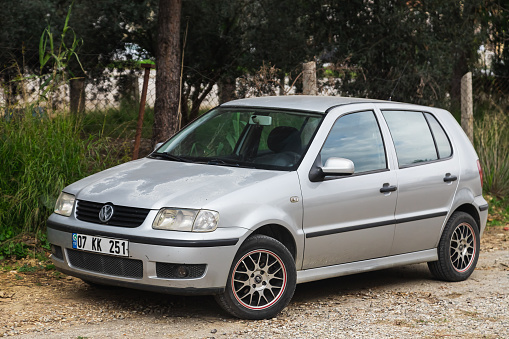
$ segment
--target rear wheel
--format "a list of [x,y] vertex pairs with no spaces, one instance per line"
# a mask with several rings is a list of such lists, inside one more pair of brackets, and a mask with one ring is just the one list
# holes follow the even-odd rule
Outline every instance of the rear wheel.
[[286,247],[278,241],[264,235],[254,235],[246,240],[239,250],[233,262],[231,267],[225,292],[216,296],[216,301],[228,312],[237,317],[247,319],[265,319],[274,317],[288,304],[293,295],[296,285],[296,269],[294,259]]
[[480,244],[479,233],[479,229],[477,223],[469,214],[462,212],[455,212],[447,222],[438,247],[438,261],[427,263],[431,272],[436,278],[447,281],[459,281],[466,280],[473,272],[478,261]]

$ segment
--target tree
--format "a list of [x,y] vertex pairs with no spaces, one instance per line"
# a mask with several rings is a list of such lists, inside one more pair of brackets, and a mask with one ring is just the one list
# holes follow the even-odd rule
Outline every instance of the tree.
[[[75,62],[68,65],[68,79],[76,79],[71,81],[71,103],[76,107],[83,107],[84,85],[83,80],[92,81],[98,83],[102,81],[105,70],[116,60],[126,57],[129,52],[129,44],[137,39],[144,27],[152,27],[155,21],[152,8],[155,0],[133,0],[129,1],[117,0],[90,1],[86,0],[41,0],[37,1],[21,0],[19,1],[4,1],[0,13],[0,20],[2,27],[0,34],[0,64],[2,71],[0,75],[0,81],[7,95],[8,102],[20,92],[19,82],[12,81],[21,73],[40,75],[38,53],[39,39],[45,28],[49,26],[56,37],[60,36],[69,5],[73,3],[70,24],[77,36],[83,43],[78,52],[86,74],[82,70],[79,64]],[[44,67],[41,73],[52,72],[48,67]],[[72,41],[66,41],[69,45]]]
[[265,64],[271,64],[280,70],[278,76],[284,80],[285,75],[295,71],[303,61],[313,58],[321,47],[311,37],[316,25],[313,14],[320,10],[320,1],[288,0],[273,1],[267,0],[233,0],[227,1],[183,0],[183,15],[187,23],[182,25],[182,35],[187,34],[184,63],[184,90],[182,94],[182,102],[190,105],[183,105],[183,124],[197,117],[204,100],[217,83],[218,87],[220,103],[235,98],[236,79],[242,75],[253,74]]
[[354,0],[345,5],[332,2],[327,7],[327,16],[323,19],[328,23],[332,44],[329,60],[339,65],[341,80],[337,85],[343,94],[406,101],[423,104],[447,103],[449,96],[456,100],[459,94],[458,90],[461,76],[474,65],[477,60],[476,52],[483,40],[483,32],[479,29],[482,0],[461,1],[449,0],[407,1],[381,0],[368,2],[360,0]]
[[2,71],[0,74],[0,84],[2,86],[6,100],[7,107],[15,104],[14,99],[21,91],[20,82],[13,81],[22,73],[27,72],[35,72],[39,69],[38,48],[39,39],[48,22],[56,14],[53,1],[49,0],[34,1],[24,0],[19,1],[6,1],[2,2],[2,10],[0,10],[0,21],[2,25],[0,32],[0,68]]
[[181,0],[159,0],[158,26],[156,64],[157,71],[156,76],[156,98],[154,110],[154,116],[153,135],[152,140],[154,144],[165,140],[178,131],[178,111],[180,95],[180,22],[182,4]]
[[486,8],[485,16],[489,30],[490,43],[494,50],[493,61],[493,70],[496,75],[507,77],[509,76],[509,0],[499,0],[495,1],[491,1],[490,6]]

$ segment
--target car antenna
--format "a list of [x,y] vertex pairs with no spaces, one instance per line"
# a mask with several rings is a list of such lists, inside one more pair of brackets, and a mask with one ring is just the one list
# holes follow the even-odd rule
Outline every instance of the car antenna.
[[388,101],[392,101],[392,96],[394,93],[401,79],[405,73],[406,68],[408,64],[408,61],[407,61],[403,70],[402,75],[398,78],[397,82],[390,95]]

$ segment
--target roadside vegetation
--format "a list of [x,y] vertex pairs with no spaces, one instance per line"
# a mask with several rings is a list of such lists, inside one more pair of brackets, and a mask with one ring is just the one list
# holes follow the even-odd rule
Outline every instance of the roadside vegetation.
[[474,126],[474,144],[481,162],[483,169],[483,185],[485,197],[489,204],[489,212],[488,225],[493,226],[502,226],[509,225],[509,185],[509,118],[503,110],[493,105],[491,108],[486,108],[484,114],[479,114]]
[[[243,1],[184,2],[181,16],[188,19],[182,61],[182,97],[184,122],[192,119],[204,112],[204,100],[214,86],[218,86],[222,101],[243,95],[242,88],[235,88],[238,79],[245,79],[245,93],[276,94],[276,87],[265,86],[270,83],[285,82],[285,78],[294,79],[291,87],[301,92],[301,62],[327,56],[324,76],[334,78],[329,89],[338,94],[397,100],[437,106],[458,106],[459,91],[449,88],[451,81],[457,85],[462,75],[470,69],[477,69],[479,44],[489,37],[499,44],[506,40],[508,11],[494,5],[477,12],[481,1],[466,4],[450,1],[447,7],[439,1],[428,4],[412,2],[413,11],[406,2],[353,2],[348,4],[329,2],[266,2],[263,12],[257,2],[247,5]],[[118,108],[91,111],[78,101],[71,113],[58,111],[54,94],[58,92],[61,85],[103,79],[110,73],[127,65],[137,69],[141,60],[153,60],[155,55],[153,39],[156,31],[153,5],[108,1],[109,6],[96,2],[6,2],[0,17],[8,33],[0,37],[0,83],[5,105],[0,108],[0,262],[6,258],[45,257],[48,247],[45,223],[62,188],[79,179],[130,159],[132,140],[135,134],[138,110],[136,100],[122,102]],[[484,171],[484,188],[490,207],[490,225],[509,225],[509,120],[507,111],[487,105],[476,114],[475,143]],[[507,78],[507,44],[502,44],[493,61],[493,82],[500,91],[499,96],[505,99],[507,91],[496,81]],[[142,133],[144,140],[152,137],[154,108],[147,108]],[[246,80],[256,78],[257,69],[266,69],[266,65],[273,65],[265,82],[257,85]],[[23,81],[38,82],[35,100],[31,102]],[[120,12],[124,24],[90,24],[100,18],[106,22],[116,22]],[[445,45],[453,37],[459,54],[453,54]],[[487,30],[477,29],[470,22],[490,23]],[[75,90],[69,97],[81,99],[85,93]],[[434,28],[440,22],[444,29],[437,33]],[[277,48],[267,48],[269,42],[276,42]],[[133,60],[118,60],[120,54]],[[377,13],[378,20],[366,20]],[[402,39],[409,31],[414,35]],[[335,44],[349,40],[352,44]],[[429,41],[423,49],[421,41]],[[72,6],[76,12],[71,19]]]
[[[0,169],[0,260],[11,257],[20,258],[28,256],[44,259],[49,248],[46,238],[45,222],[53,210],[55,201],[63,187],[86,176],[129,160],[131,155],[131,144],[136,124],[136,112],[123,109],[111,110],[95,111],[80,117],[61,113],[52,118],[36,116],[27,111],[17,118],[0,119],[0,158],[3,162]],[[483,165],[485,196],[490,205],[488,225],[499,226],[509,225],[509,200],[506,196],[509,192],[509,120],[504,113],[485,113],[475,124],[475,145]],[[143,132],[143,138],[150,138],[152,111],[148,110]]]
[[29,253],[48,248],[45,233],[45,221],[52,212],[55,201],[63,187],[86,176],[128,160],[127,148],[120,143],[112,143],[112,138],[97,131],[84,132],[83,120],[66,114],[58,115],[53,118],[32,116],[29,111],[18,118],[0,119],[0,158],[2,162],[0,170],[0,260],[10,256],[23,257]]

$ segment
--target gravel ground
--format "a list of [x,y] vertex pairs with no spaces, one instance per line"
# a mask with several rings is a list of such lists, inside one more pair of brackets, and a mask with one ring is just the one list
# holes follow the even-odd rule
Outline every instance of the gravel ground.
[[[52,271],[19,272],[13,271],[0,273],[0,336],[17,336],[21,338],[206,338],[385,338],[427,337],[432,338],[509,338],[509,231],[493,226],[483,237],[479,265],[468,281],[456,283],[449,283],[433,280],[425,264],[413,265],[298,285],[292,303],[275,319],[259,321],[246,321],[231,318],[217,306],[212,297],[181,297],[117,288],[104,289],[89,286],[78,279]],[[38,265],[32,261],[26,261],[27,265]]]

